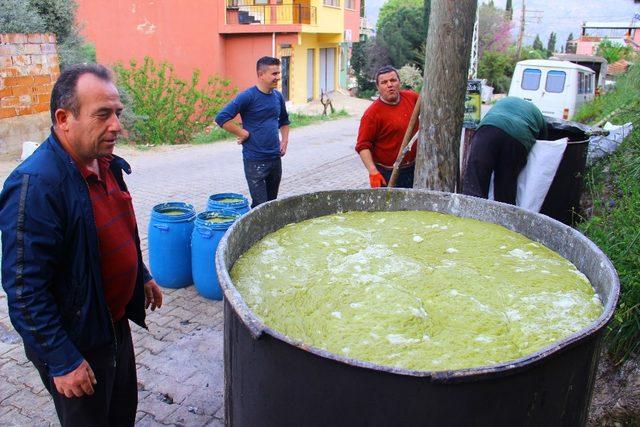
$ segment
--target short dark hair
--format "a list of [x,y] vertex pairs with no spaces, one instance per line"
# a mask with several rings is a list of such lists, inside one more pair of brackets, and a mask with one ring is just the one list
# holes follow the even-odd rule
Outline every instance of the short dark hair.
[[390,65],[384,65],[378,69],[375,75],[375,80],[377,85],[378,83],[378,79],[380,75],[389,73],[390,72],[395,72],[397,77],[400,79],[398,70],[394,67]]
[[92,74],[105,81],[112,81],[112,77],[110,71],[105,67],[99,64],[91,63],[77,64],[71,66],[63,71],[57,80],[52,91],[50,103],[50,111],[52,123],[56,125],[55,113],[57,109],[63,109],[71,111],[75,118],[79,112],[80,106],[76,94],[76,88],[79,78],[84,74]]
[[277,58],[268,56],[264,56],[257,61],[256,66],[256,70],[257,74],[261,74],[259,73],[265,68],[272,66],[277,66],[281,65],[281,61]]

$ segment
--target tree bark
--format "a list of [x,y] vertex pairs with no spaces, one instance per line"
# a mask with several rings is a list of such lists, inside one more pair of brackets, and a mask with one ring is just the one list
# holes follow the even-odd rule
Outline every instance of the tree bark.
[[459,172],[459,150],[462,126],[473,30],[476,14],[477,0],[432,0],[426,51],[426,61],[422,94],[422,106],[420,118],[420,134],[414,183],[414,187],[453,192],[458,188]]

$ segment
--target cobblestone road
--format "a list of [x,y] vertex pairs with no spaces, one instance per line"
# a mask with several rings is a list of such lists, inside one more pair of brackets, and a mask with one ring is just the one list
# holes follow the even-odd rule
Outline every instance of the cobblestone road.
[[[136,425],[186,425],[223,425],[222,303],[201,298],[192,286],[177,290],[165,290],[165,303],[162,309],[148,315],[149,332],[133,326],[133,335],[138,368],[139,404]],[[208,145],[160,148],[147,152],[125,149],[118,152],[130,161],[134,173],[127,178],[134,200],[145,259],[147,258],[147,228],[152,205],[165,201],[176,200],[192,203],[199,211],[203,209],[210,194],[221,192],[238,192],[248,194],[243,174],[240,149],[233,141]],[[367,178],[359,159],[353,150],[359,114],[348,118],[292,130],[289,152],[283,159],[283,178],[280,197],[318,190],[367,187]],[[58,425],[54,407],[35,370],[25,358],[20,338],[11,326],[7,312],[6,295],[0,290],[0,425]],[[0,183],[4,180],[16,162],[1,162],[0,167]]]

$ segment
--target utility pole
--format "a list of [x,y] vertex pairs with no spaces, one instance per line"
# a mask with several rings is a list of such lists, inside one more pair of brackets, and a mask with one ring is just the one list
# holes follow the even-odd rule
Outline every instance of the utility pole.
[[423,188],[442,191],[455,192],[458,187],[459,169],[459,149],[470,57],[474,23],[476,14],[477,0],[440,0],[432,2],[427,42],[426,55],[429,66],[425,66],[420,121],[420,134],[414,183],[414,188]]
[[521,17],[520,26],[520,30],[517,42],[517,53],[516,55],[519,60],[520,57],[525,29],[525,17],[526,15],[525,2],[526,1],[522,0]]
[[524,37],[527,36],[525,32],[526,23],[536,23],[541,24],[544,12],[545,11],[537,10],[527,10],[525,4],[525,0],[522,0],[522,4],[521,13],[519,33],[517,43],[517,57],[520,58]]
[[468,74],[470,79],[477,79],[477,71],[479,59],[479,5],[477,5],[476,10],[476,14],[474,26],[473,31],[472,44],[470,64],[469,72]]

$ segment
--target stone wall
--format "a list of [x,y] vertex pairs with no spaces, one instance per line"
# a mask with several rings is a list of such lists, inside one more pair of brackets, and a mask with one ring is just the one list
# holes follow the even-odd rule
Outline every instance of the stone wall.
[[48,134],[50,125],[49,106],[51,90],[60,73],[55,37],[51,34],[0,34],[0,156],[14,156],[20,153],[23,141],[41,142]]

